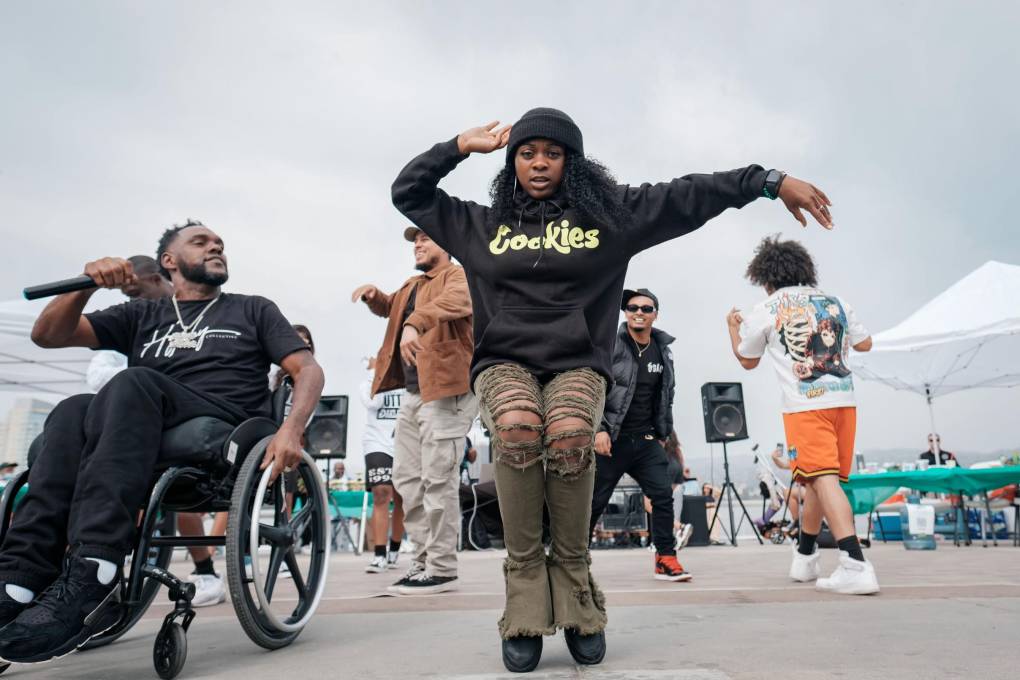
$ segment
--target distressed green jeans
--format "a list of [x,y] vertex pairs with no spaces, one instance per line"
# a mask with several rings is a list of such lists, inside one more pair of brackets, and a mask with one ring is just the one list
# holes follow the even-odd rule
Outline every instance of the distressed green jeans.
[[[587,367],[559,374],[543,386],[530,372],[517,365],[504,363],[484,370],[475,382],[483,422],[491,433],[495,460],[495,478],[508,556],[504,564],[506,606],[498,627],[502,638],[552,634],[559,628],[571,628],[588,635],[603,630],[607,622],[604,599],[590,572],[589,523],[595,473],[593,442],[604,409],[605,379]],[[551,544],[547,553],[542,543],[543,505],[549,508]]]

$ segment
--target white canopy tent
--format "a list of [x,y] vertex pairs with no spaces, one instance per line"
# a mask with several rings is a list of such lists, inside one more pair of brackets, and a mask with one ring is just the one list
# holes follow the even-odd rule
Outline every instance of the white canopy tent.
[[873,351],[854,356],[855,373],[863,378],[879,381],[896,389],[913,391],[927,398],[932,422],[932,432],[936,432],[933,402],[935,398],[961,390],[988,387],[1012,387],[1020,383],[1020,266],[989,261],[923,306],[898,325],[875,335]]
[[91,349],[73,348],[55,350],[38,348],[30,339],[32,325],[47,301],[29,302],[18,299],[0,303],[0,390],[65,396],[89,391],[85,381],[86,370],[93,355]]

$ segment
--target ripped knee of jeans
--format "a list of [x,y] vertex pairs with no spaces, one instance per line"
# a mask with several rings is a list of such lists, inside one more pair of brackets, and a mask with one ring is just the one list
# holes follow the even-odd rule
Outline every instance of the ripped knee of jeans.
[[601,411],[604,400],[605,380],[594,371],[583,369],[562,374],[553,379],[546,391],[545,440],[547,463],[550,471],[566,479],[578,478],[591,469],[594,464],[594,453],[593,448],[595,427],[601,416]]
[[541,395],[537,381],[529,372],[517,365],[505,364],[491,367],[480,374],[475,385],[492,432],[492,443],[497,461],[515,469],[524,469],[541,461],[544,453],[542,438],[543,431]]

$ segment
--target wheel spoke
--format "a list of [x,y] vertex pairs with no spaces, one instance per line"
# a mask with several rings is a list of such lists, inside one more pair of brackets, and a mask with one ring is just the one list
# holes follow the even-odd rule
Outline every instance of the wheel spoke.
[[289,567],[294,584],[302,601],[308,597],[308,590],[301,572],[299,566],[296,556],[293,550],[288,550],[285,555],[285,559],[288,567]]
[[287,522],[284,516],[285,505],[284,507],[283,474],[280,474],[273,483],[274,522],[275,525],[279,526],[281,521]]
[[313,515],[312,510],[313,506],[311,502],[307,502],[291,519],[289,524],[294,536],[299,537],[303,535],[309,524]]
[[264,590],[267,601],[271,601],[280,569],[286,554],[290,551],[274,545],[271,552]]
[[259,523],[259,537],[270,545],[276,546],[286,542],[289,534],[287,526],[281,527],[268,525],[264,523]]

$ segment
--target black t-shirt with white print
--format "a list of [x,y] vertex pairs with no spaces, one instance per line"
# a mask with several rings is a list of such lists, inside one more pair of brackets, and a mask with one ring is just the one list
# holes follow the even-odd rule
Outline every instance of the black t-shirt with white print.
[[620,432],[631,433],[645,433],[654,432],[654,417],[657,399],[661,391],[661,384],[664,367],[662,355],[656,342],[652,339],[647,347],[643,347],[639,357],[637,351],[633,346],[631,349],[637,359],[638,367],[634,392],[630,405],[621,426]]
[[[85,315],[90,322],[99,341],[99,349],[114,350],[127,355],[129,367],[144,367],[156,370],[216,400],[240,409],[249,416],[263,416],[271,414],[267,373],[272,363],[279,364],[288,354],[307,348],[303,341],[273,302],[263,297],[224,293],[204,314],[194,330],[197,334],[197,349],[172,348],[167,336],[181,330],[172,300],[135,300]],[[191,324],[209,304],[210,300],[178,301],[184,324]]]

